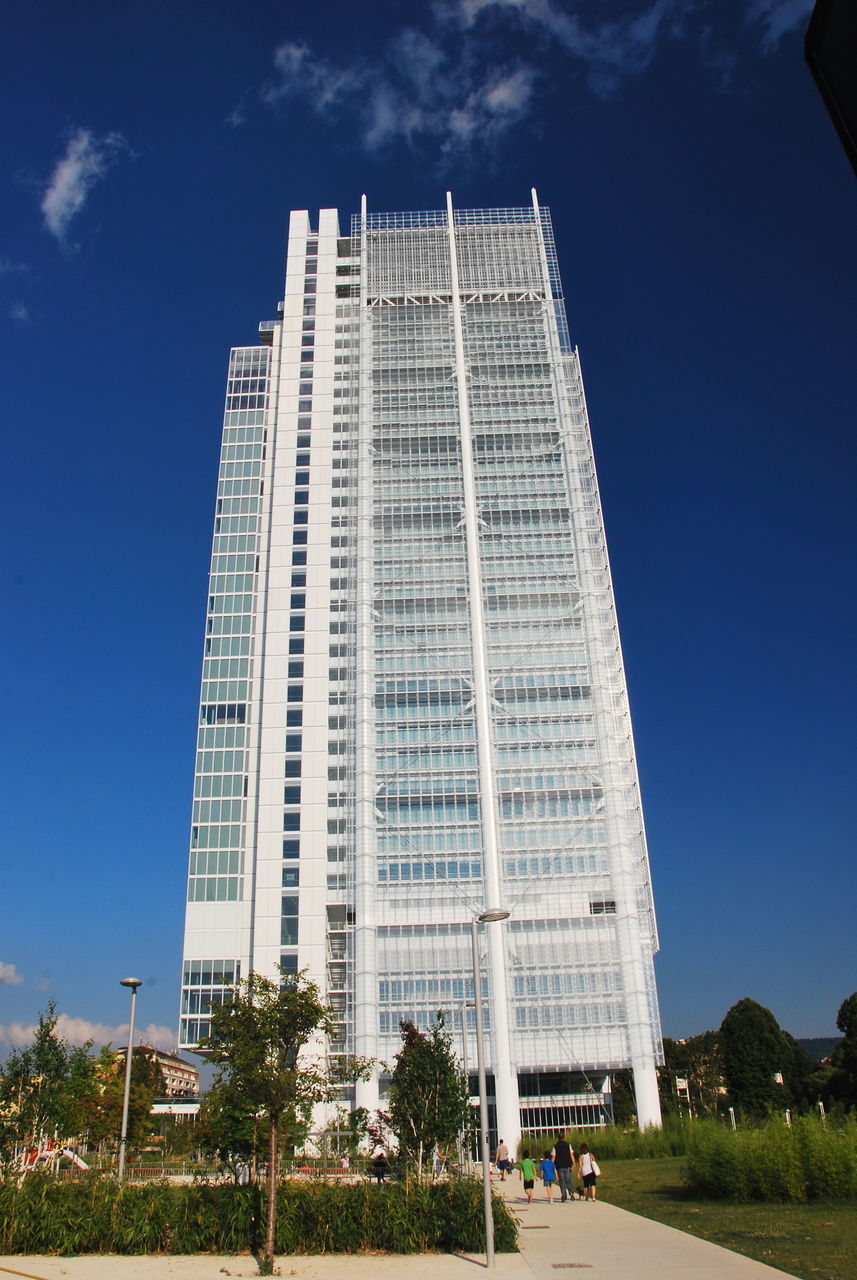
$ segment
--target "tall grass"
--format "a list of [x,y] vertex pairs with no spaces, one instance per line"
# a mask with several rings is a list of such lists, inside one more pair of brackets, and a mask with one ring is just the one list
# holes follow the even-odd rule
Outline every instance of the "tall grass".
[[[32,1174],[19,1184],[12,1180],[0,1181],[0,1254],[159,1253],[232,1253],[255,1249],[265,1220],[266,1197],[259,1187],[211,1186],[177,1186],[163,1182],[121,1186],[105,1176],[64,1183],[44,1174]],[[428,1185],[411,1183],[383,1186],[285,1182],[278,1193],[276,1252],[283,1254],[353,1253],[367,1251],[410,1253],[429,1251],[483,1251],[485,1246],[481,1183],[468,1179]],[[503,1200],[494,1200],[495,1248],[499,1253],[516,1251],[516,1225]]]
[[709,1199],[730,1199],[744,1202],[763,1201],[803,1202],[812,1201],[841,1201],[857,1199],[857,1120],[852,1117],[840,1123],[823,1124],[817,1117],[795,1118],[790,1129],[778,1116],[755,1128],[741,1128],[736,1131],[717,1124],[697,1124],[693,1126],[688,1152],[686,1184],[691,1195]]
[[[683,1122],[673,1116],[665,1118],[663,1129],[650,1128],[645,1130],[632,1129],[625,1131],[616,1126],[610,1126],[597,1130],[568,1130],[565,1135],[576,1152],[582,1143],[587,1143],[600,1160],[618,1160],[637,1159],[684,1155],[688,1148],[688,1132],[693,1125],[701,1122]],[[555,1135],[535,1134],[523,1134],[521,1142],[522,1148],[528,1148],[531,1154],[551,1147]]]

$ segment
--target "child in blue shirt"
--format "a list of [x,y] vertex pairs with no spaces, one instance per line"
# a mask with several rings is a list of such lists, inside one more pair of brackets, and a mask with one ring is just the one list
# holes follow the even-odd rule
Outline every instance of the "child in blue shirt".
[[553,1193],[553,1189],[556,1178],[556,1166],[549,1152],[545,1152],[539,1166],[541,1176],[546,1190],[548,1200],[552,1203]]

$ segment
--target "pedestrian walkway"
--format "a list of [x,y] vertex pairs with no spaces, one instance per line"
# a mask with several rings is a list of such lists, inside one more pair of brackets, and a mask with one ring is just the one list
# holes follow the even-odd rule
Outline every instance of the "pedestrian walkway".
[[[602,1202],[547,1202],[543,1197],[528,1207],[516,1179],[496,1186],[520,1220],[520,1254],[497,1254],[494,1276],[499,1280],[556,1280],[565,1272],[581,1272],[595,1280],[782,1280],[786,1273]],[[0,1257],[0,1280],[13,1276],[37,1280],[218,1280],[222,1277],[248,1278],[259,1274],[252,1256],[120,1257],[111,1255],[68,1258],[24,1256]],[[294,1280],[475,1280],[484,1265],[484,1256],[432,1255],[338,1255],[318,1257],[278,1257],[278,1274]]]

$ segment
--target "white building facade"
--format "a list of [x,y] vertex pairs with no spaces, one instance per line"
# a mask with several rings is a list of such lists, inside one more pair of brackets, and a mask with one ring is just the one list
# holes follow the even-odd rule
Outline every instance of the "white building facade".
[[657,939],[626,686],[578,356],[569,341],[550,219],[534,195],[524,208],[435,211],[358,215],[343,236],[336,210],[291,214],[284,299],[277,320],[260,324],[260,345],[231,352],[210,579],[189,874],[180,1039],[190,1049],[207,1030],[206,1012],[231,980],[303,969],[328,994],[340,1024],[330,1052],[363,1054],[379,1062],[374,1081],[358,1087],[354,1103],[377,1108],[405,1019],[426,1026],[441,1009],[459,1049],[475,1067],[471,919],[487,908],[505,908],[509,918],[480,928],[489,1079],[495,1130],[511,1145],[520,1132],[604,1122],[612,1069],[632,1067],[640,1124],[660,1124],[656,1075],[661,1043],[653,962]]

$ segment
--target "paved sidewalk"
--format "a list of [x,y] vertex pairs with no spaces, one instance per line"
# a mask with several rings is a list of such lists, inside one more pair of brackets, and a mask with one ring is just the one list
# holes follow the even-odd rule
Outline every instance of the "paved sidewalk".
[[[494,1274],[498,1280],[556,1280],[566,1271],[582,1272],[597,1280],[783,1280],[784,1272],[602,1202],[549,1203],[543,1198],[528,1206],[520,1195],[520,1184],[514,1181],[496,1186],[519,1218],[521,1253],[497,1255]],[[38,1280],[218,1280],[222,1277],[248,1278],[258,1274],[254,1259],[248,1256],[122,1257],[112,1255],[68,1258],[26,1256],[0,1257],[0,1280],[15,1276]],[[431,1254],[425,1255],[340,1255],[317,1257],[278,1257],[278,1274],[297,1280],[475,1280],[484,1269],[484,1256]]]

